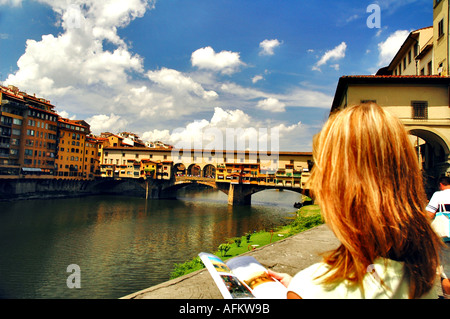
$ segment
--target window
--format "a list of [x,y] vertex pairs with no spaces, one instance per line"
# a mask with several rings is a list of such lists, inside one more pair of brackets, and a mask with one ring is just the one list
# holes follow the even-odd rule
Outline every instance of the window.
[[440,76],[442,74],[443,68],[443,63],[440,63],[438,69],[438,75]]
[[406,57],[404,57],[403,62],[403,69],[406,69],[406,65],[407,67],[406,62]]
[[415,119],[428,119],[428,102],[426,101],[412,101],[412,118]]
[[443,19],[439,21],[438,26],[438,38],[439,38],[444,35],[444,21]]
[[361,104],[370,103],[377,103],[376,100],[366,99],[365,100],[361,100],[360,102]]

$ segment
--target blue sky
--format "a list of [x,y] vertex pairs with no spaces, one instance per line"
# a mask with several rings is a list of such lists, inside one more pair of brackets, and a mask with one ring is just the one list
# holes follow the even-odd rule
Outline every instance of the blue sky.
[[[239,129],[248,129],[243,133],[248,139],[263,138],[265,132],[279,132],[271,138],[283,151],[311,151],[312,136],[319,131],[328,114],[339,77],[344,75],[373,74],[378,68],[387,65],[410,31],[432,25],[432,0],[335,1],[215,0],[126,0],[0,0],[0,80],[5,85],[12,84],[27,92],[51,100],[59,114],[72,119],[83,119],[89,122],[94,133],[128,131],[136,133],[146,140],[160,140],[177,146],[182,141],[202,140],[205,147],[212,138],[204,132],[222,132],[225,137],[225,129],[234,129],[236,136],[241,136]],[[366,21],[371,13],[365,12],[369,4],[377,4],[380,8],[381,28],[368,28]]]

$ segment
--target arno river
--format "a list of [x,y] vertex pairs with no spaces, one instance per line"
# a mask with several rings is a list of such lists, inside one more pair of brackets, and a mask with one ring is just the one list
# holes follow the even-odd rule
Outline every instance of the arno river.
[[[240,207],[228,207],[226,195],[218,191],[207,189],[200,190],[185,189],[180,191],[176,200],[146,200],[141,198],[114,196],[95,196],[65,199],[43,200],[30,200],[0,203],[0,297],[7,298],[118,298],[155,285],[168,280],[174,264],[183,262],[195,256],[202,251],[212,251],[227,238],[243,235],[247,233],[288,223],[296,209],[292,206],[301,196],[295,192],[269,190],[252,195],[252,206]],[[81,288],[68,289],[66,281],[72,272],[67,272],[67,266],[77,264],[80,270]]]

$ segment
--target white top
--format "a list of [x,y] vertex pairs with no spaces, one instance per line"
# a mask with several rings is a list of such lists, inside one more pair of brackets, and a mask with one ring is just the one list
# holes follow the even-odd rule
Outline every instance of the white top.
[[447,209],[444,211],[450,211],[450,189],[446,189],[441,191],[436,191],[433,195],[428,204],[426,207],[426,210],[432,213],[435,213],[439,211],[439,206],[440,204],[445,205],[447,205]]
[[[315,279],[318,276],[324,273],[329,269],[329,265],[322,262],[313,265],[295,275],[288,287],[288,291],[294,292],[304,299],[385,299],[389,298],[394,299],[405,299],[409,298],[409,281],[404,279],[403,263],[383,258],[378,258],[373,265],[369,265],[367,273],[363,280],[364,291],[359,287],[355,285],[349,285],[348,281],[344,280],[339,283],[331,290],[322,284],[323,277]],[[431,291],[420,298],[433,298]]]

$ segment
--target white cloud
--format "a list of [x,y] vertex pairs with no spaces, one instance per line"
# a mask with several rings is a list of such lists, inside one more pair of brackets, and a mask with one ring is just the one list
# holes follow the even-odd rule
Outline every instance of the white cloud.
[[170,139],[170,131],[166,129],[165,130],[161,130],[155,129],[151,131],[146,131],[141,137],[142,140],[145,141],[149,141],[153,142],[160,141],[169,141]]
[[102,132],[108,132],[117,133],[121,131],[125,130],[128,123],[124,118],[123,120],[120,116],[113,114],[108,115],[103,114],[99,115],[95,115],[85,120],[90,124],[91,130],[94,134],[99,134]]
[[320,71],[320,67],[325,64],[329,61],[332,60],[336,61],[341,59],[345,57],[345,56],[347,45],[345,42],[343,42],[337,46],[333,49],[326,52],[321,58],[313,67],[312,69],[315,70]]
[[11,6],[16,7],[21,6],[22,4],[22,0],[0,0],[0,6],[3,5]]
[[202,98],[208,100],[212,100],[217,98],[218,94],[213,91],[206,91],[200,84],[196,82],[191,78],[182,74],[182,73],[176,70],[172,69],[163,68],[158,71],[151,71],[147,72],[148,78],[164,87],[171,89],[173,91],[188,93],[192,92],[193,93]]
[[410,32],[406,30],[397,30],[392,34],[384,41],[378,44],[379,55],[379,59],[378,66],[388,66],[406,39]]
[[75,120],[76,118],[76,116],[74,115],[70,116],[68,112],[64,111],[59,111],[58,114],[59,115],[64,118],[72,120]]
[[[125,43],[117,34],[117,28],[125,25],[135,18],[142,15],[151,3],[147,1],[125,1],[112,0],[97,2],[87,1],[81,2],[76,6],[63,0],[57,1],[41,0],[41,2],[51,5],[54,11],[58,13],[61,20],[60,24],[64,31],[58,35],[43,35],[41,41],[27,40],[25,53],[21,56],[17,63],[19,70],[14,74],[10,74],[6,81],[25,90],[29,89],[36,90],[42,95],[50,97],[61,96],[74,88],[89,90],[93,85],[105,88],[121,87],[131,72],[143,72],[143,59],[138,55],[132,54]],[[115,49],[111,51],[104,50],[102,44],[106,40],[115,45]]]
[[305,106],[306,107],[330,108],[333,98],[334,97],[313,89],[307,89],[300,87],[294,87],[288,90],[284,93],[277,94],[269,93],[255,89],[241,86],[230,82],[221,84],[220,89],[221,96],[227,96],[241,101],[241,104],[250,107],[255,107],[255,100],[266,99],[272,98],[283,101],[286,106],[299,107]]
[[264,79],[262,75],[257,75],[252,78],[252,83],[257,83],[259,81]]
[[278,39],[274,39],[270,40],[266,39],[259,44],[261,50],[259,54],[260,55],[274,55],[274,49],[280,46],[281,44],[281,43]]
[[222,51],[217,53],[210,47],[205,47],[197,50],[192,53],[191,57],[191,61],[192,65],[202,69],[210,70],[224,74],[230,75],[238,71],[240,66],[245,65],[240,59],[240,54],[236,52],[226,51]]
[[144,140],[154,141],[159,140],[169,144],[173,145],[177,148],[182,148],[227,150],[242,150],[246,149],[257,150],[265,150],[272,145],[279,147],[278,150],[287,149],[291,149],[292,145],[287,145],[283,144],[285,136],[298,136],[304,132],[304,128],[301,122],[290,125],[283,123],[274,123],[270,120],[258,121],[239,109],[231,110],[225,110],[216,106],[213,115],[210,120],[205,119],[197,120],[187,123],[184,127],[180,127],[170,132],[166,129],[162,130],[155,129],[145,132],[141,135]]
[[285,110],[285,103],[280,102],[278,99],[270,97],[271,98],[269,98],[262,100],[261,100],[257,103],[257,107],[262,109],[265,110],[273,112],[284,112]]
[[214,110],[214,114],[210,122],[212,126],[219,127],[245,127],[250,125],[251,121],[250,116],[246,114],[241,110],[238,109],[234,110],[223,110],[222,108],[216,107]]

